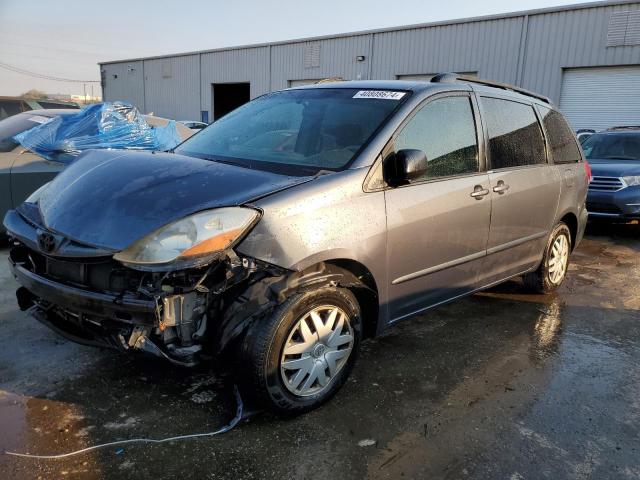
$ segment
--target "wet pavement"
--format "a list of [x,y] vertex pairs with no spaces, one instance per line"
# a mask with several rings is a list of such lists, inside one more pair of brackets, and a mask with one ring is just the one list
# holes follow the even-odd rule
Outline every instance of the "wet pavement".
[[[260,412],[224,435],[157,445],[130,445],[95,451],[59,460],[39,460],[6,456],[3,451],[57,454],[113,440],[140,437],[156,438],[212,431],[227,423],[236,412],[230,379],[206,370],[183,370],[152,359],[133,358],[69,343],[17,310],[13,296],[14,284],[6,267],[0,267],[0,466],[0,478],[330,478],[569,479],[640,478],[640,228],[593,228],[574,256],[568,280],[555,296],[525,295],[519,282],[515,280],[395,326],[383,337],[366,342],[351,379],[329,404],[304,416],[287,420]],[[1,251],[0,266],[5,263],[6,249]]]

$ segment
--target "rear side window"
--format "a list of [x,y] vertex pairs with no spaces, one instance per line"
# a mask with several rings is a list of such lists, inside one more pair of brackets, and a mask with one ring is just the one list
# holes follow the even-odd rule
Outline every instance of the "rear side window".
[[499,169],[540,164],[546,163],[545,147],[541,129],[532,106],[507,100],[483,97],[482,102],[484,119],[487,125],[489,137],[489,152],[492,169]]
[[554,162],[555,164],[574,163],[581,161],[581,156],[574,136],[570,128],[562,115],[558,112],[544,107],[538,106],[543,118],[543,125],[548,139]]
[[403,128],[394,141],[396,150],[405,149],[417,149],[425,152],[428,161],[427,176],[423,180],[478,172],[478,154],[476,130],[470,99],[466,96],[453,96],[433,100],[419,110]]

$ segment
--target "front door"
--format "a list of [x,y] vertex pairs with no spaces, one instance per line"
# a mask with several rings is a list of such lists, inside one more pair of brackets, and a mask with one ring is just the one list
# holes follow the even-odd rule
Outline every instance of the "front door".
[[488,177],[482,165],[476,126],[479,121],[473,99],[467,93],[458,93],[433,98],[417,110],[395,137],[390,150],[413,149],[424,150],[428,160],[428,171],[425,177],[401,187],[388,189],[385,193],[388,231],[387,248],[387,267],[389,282],[389,319],[395,321],[470,291],[474,288],[482,259],[485,255],[490,222],[491,202]]

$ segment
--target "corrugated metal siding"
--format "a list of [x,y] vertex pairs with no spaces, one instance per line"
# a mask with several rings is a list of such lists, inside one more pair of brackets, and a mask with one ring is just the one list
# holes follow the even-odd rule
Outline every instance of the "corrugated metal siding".
[[[369,35],[349,37],[307,42],[301,42],[283,45],[273,45],[271,55],[271,90],[287,88],[290,81],[310,79],[320,79],[332,77],[340,77],[346,80],[367,79],[368,75],[370,56],[369,48],[370,44],[370,39]],[[315,64],[307,62],[308,67],[305,67],[305,56],[312,52],[314,48],[318,48],[319,58],[318,67],[309,66]],[[357,61],[356,56],[365,56],[365,61]]]
[[551,13],[531,16],[529,20],[523,77],[523,87],[548,95],[555,102],[559,102],[563,68],[640,64],[640,46],[606,47],[609,20],[612,13],[640,8],[640,3],[637,4],[617,5]]
[[250,82],[250,96],[254,98],[265,93],[269,92],[269,47],[259,47],[207,53],[201,54],[201,110],[209,110],[209,118],[212,119],[212,83],[229,83]]
[[612,67],[569,69],[564,72],[559,106],[574,128],[588,128],[603,129],[615,126],[634,125],[640,125],[640,66],[634,67]]
[[[633,27],[640,21],[640,2],[619,4],[587,6],[579,8],[452,23],[313,39],[145,60],[145,68],[153,69],[153,75],[147,75],[146,94],[146,110],[153,110],[173,118],[185,116],[199,119],[199,110],[212,110],[212,83],[235,82],[251,82],[251,98],[270,91],[285,88],[299,81],[336,77],[347,79],[393,79],[405,75],[431,74],[444,71],[477,72],[479,77],[517,84],[551,97],[555,102],[559,102],[563,68],[592,67],[640,64],[640,45],[633,45],[637,36]],[[131,61],[101,66],[105,69],[105,99],[127,99],[144,109],[145,91],[142,86],[142,61]],[[612,13],[629,11],[633,21],[627,21],[623,46],[606,46]],[[163,76],[162,65],[166,65],[172,76]],[[193,59],[200,59],[201,71],[195,68]],[[357,56],[365,56],[365,61],[357,61]],[[132,65],[133,73],[126,70]],[[194,109],[196,98],[199,108]]]
[[199,56],[194,54],[189,56],[171,57],[163,59],[144,60],[145,82],[145,112],[152,112],[158,116],[182,120],[200,120],[199,79]]
[[103,97],[105,101],[126,101],[136,106],[139,110],[144,111],[144,94],[143,65],[143,61],[137,61],[118,64],[109,64],[103,66],[104,74]]
[[380,33],[374,36],[374,53],[372,79],[393,79],[400,75],[430,74],[435,72],[460,71],[469,71],[478,72],[479,77],[513,83],[516,81],[518,54],[523,18],[519,17],[486,21]]

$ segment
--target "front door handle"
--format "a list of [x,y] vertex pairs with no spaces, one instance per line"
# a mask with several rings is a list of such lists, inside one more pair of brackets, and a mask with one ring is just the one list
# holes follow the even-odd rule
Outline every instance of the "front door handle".
[[505,184],[503,180],[499,180],[497,184],[493,189],[493,191],[500,194],[504,194],[510,187],[510,186]]
[[480,200],[485,196],[489,194],[490,192],[489,190],[484,188],[480,185],[475,185],[474,190],[470,195],[472,197],[476,199],[476,200]]

